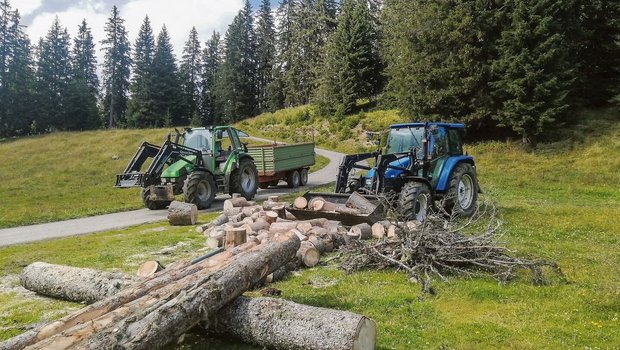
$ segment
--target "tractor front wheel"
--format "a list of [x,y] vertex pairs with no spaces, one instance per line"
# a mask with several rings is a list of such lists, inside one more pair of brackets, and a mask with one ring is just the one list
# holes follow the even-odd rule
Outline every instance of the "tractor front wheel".
[[171,202],[161,201],[152,201],[150,198],[150,189],[148,188],[142,188],[141,191],[141,198],[144,205],[144,206],[150,210],[158,210],[165,209],[170,203]]
[[472,165],[465,163],[459,163],[454,169],[449,179],[447,195],[444,201],[444,208],[448,213],[460,216],[471,216],[475,213],[478,194],[478,184],[475,171]]
[[185,202],[195,204],[200,209],[206,209],[210,207],[214,200],[217,189],[214,178],[210,173],[203,171],[195,171],[190,174],[184,182],[183,191]]
[[404,185],[399,196],[398,215],[406,220],[416,220],[421,222],[425,220],[431,204],[431,194],[430,189],[426,184],[418,182],[409,182]]
[[246,198],[247,200],[251,200],[255,195],[259,186],[258,179],[258,172],[255,165],[251,159],[245,158],[240,160],[239,166],[230,177],[230,185],[229,183],[230,193],[240,193],[242,197]]

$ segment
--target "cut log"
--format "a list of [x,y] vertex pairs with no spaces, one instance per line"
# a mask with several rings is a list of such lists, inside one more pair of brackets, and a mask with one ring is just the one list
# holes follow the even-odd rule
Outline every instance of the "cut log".
[[285,212],[285,217],[287,220],[296,221],[297,219],[294,215],[287,210]]
[[381,221],[374,223],[371,228],[372,233],[372,237],[376,239],[380,239],[384,238],[387,234],[387,232],[391,224],[389,221]]
[[208,223],[209,227],[210,228],[220,226],[228,222],[229,220],[228,216],[224,215],[226,214],[222,214],[210,222]]
[[352,226],[349,232],[351,237],[356,237],[360,239],[369,239],[371,236],[371,229],[370,225],[366,223],[356,225]]
[[233,208],[242,207],[248,206],[248,201],[243,197],[236,197],[229,199],[225,200],[223,206],[224,210],[228,210]]
[[262,230],[268,230],[270,226],[270,224],[264,219],[259,218],[256,221],[249,225],[250,230],[257,233]]
[[358,209],[362,214],[370,214],[375,210],[377,206],[361,195],[357,192],[353,192],[350,196],[345,204],[347,207],[352,208]]
[[398,235],[397,230],[398,232],[398,227],[395,225],[390,225],[387,231],[387,238],[391,239],[396,238],[398,238]]
[[320,259],[320,254],[319,252],[312,243],[305,241],[300,243],[301,245],[297,253],[297,257],[300,262],[303,266],[310,267],[314,267],[319,263]]
[[299,241],[304,241],[308,240],[308,237],[301,232],[297,229],[293,228],[295,229],[290,230],[301,240]]
[[182,226],[193,225],[197,222],[198,214],[198,210],[196,205],[194,204],[176,201],[174,201],[169,205],[168,212],[168,219],[170,224],[176,226]]
[[245,218],[245,214],[238,209],[240,208],[233,208],[240,211],[239,212],[235,214],[229,216],[229,222],[234,223],[240,222]]
[[208,238],[206,242],[206,246],[212,249],[218,248],[224,246],[224,240],[226,235],[224,231],[218,231],[214,233],[216,234],[211,234],[209,238]]
[[[75,348],[89,350],[118,348],[145,349],[159,349],[172,342],[202,320],[213,318],[221,308],[277,269],[285,265],[295,254],[299,247],[300,243],[296,236],[283,234],[269,242],[255,247],[223,261],[211,268],[206,264],[210,259],[200,262],[197,271],[193,264],[182,269],[185,274],[180,279],[167,284],[160,284],[156,292],[151,288],[145,288],[151,280],[87,307],[51,324],[27,332],[23,335],[9,340],[0,346],[8,349],[21,348],[32,344],[30,349]],[[168,276],[171,274],[159,274],[155,276]],[[192,274],[186,274],[188,270],[194,270]],[[136,293],[141,296],[128,297]],[[126,301],[119,304],[120,299]]]
[[308,202],[306,198],[304,197],[298,197],[294,200],[293,205],[293,207],[299,209],[306,209],[308,205]]
[[265,348],[284,349],[305,349],[310,350],[319,349],[342,350],[371,350],[375,348],[376,336],[376,325],[374,321],[365,317],[349,312],[303,305],[280,299],[266,298],[252,298],[240,297],[219,312],[217,317],[216,332],[223,335],[232,335],[246,342],[260,345]]
[[252,217],[253,214],[258,213],[261,209],[261,207],[259,206],[249,206],[247,207],[243,207],[241,210],[242,213],[247,217]]
[[245,217],[241,222],[245,224],[253,224],[254,222],[254,220],[249,217]]
[[317,201],[324,201],[326,200],[322,197],[319,196],[311,198],[308,202],[308,209],[313,210],[314,206],[314,203]]
[[277,213],[279,218],[286,219],[286,217],[285,206],[280,204],[272,207],[272,211]]
[[268,211],[269,210],[273,210],[273,208],[277,206],[284,205],[286,206],[285,203],[280,202],[278,196],[269,196],[267,201],[263,202],[262,206],[264,210]]
[[267,223],[272,224],[276,222],[278,218],[278,213],[273,211],[267,211],[265,214],[265,219]]
[[268,201],[275,202],[279,202],[279,196],[275,195],[271,195],[273,196],[268,196]]
[[343,206],[339,205],[341,206],[335,206],[333,209],[333,211],[343,214],[360,216],[362,213],[359,209],[346,207],[347,206]]
[[160,263],[159,261],[148,261],[144,263],[139,267],[139,268],[136,275],[143,278],[149,277],[160,271],[164,269],[164,268]]
[[314,198],[312,202],[312,210],[317,211],[324,211],[328,212],[331,211],[335,211],[337,205],[333,203],[327,201],[321,198],[322,199],[318,199]]
[[234,199],[240,198],[242,197],[240,193],[234,193],[230,196]]
[[246,243],[247,239],[247,232],[245,228],[232,228],[226,230],[224,248],[227,250],[240,245]]
[[276,222],[272,223],[269,229],[270,231],[275,233],[282,232],[287,232],[293,229],[295,229],[298,224],[298,222],[292,221],[288,222]]
[[321,255],[325,253],[326,252],[324,240],[314,235],[311,235],[307,237],[308,242],[310,242],[318,251]]
[[[343,350],[348,349],[374,349],[375,325],[373,321],[362,316],[342,311],[303,305],[281,299],[261,298],[248,298],[240,296],[217,312],[208,327],[209,332],[227,337],[234,337],[263,348],[320,350],[327,349]],[[62,295],[76,297],[73,299],[63,298],[63,300],[78,302],[89,302],[78,297],[88,294],[88,290],[92,289],[92,280],[79,274],[80,269],[66,266],[52,265],[58,279],[45,281],[51,285],[36,284],[44,290],[61,290],[70,284],[81,289],[76,293]],[[269,281],[270,277],[279,280],[296,266],[289,263],[277,269],[265,279]],[[98,290],[115,290],[114,280],[107,280],[102,277]],[[108,293],[96,294],[92,295],[100,300],[107,297]],[[295,330],[303,330],[303,332],[283,332],[282,329]],[[106,272],[96,271],[100,276],[104,276]],[[133,279],[130,275],[123,278]]]
[[313,226],[311,223],[307,222],[301,222],[297,225],[297,229],[301,231],[302,233],[307,234],[312,230]]
[[105,272],[84,268],[76,268],[39,262],[35,262],[27,266],[20,275],[20,281],[24,288],[34,291],[40,294],[65,300],[77,300],[92,303],[101,299],[117,294],[120,290],[128,287],[139,281],[138,277],[115,272]]

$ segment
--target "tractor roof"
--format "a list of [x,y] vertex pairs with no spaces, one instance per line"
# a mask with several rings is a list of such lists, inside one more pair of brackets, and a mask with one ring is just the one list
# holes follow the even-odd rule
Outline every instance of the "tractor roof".
[[422,122],[417,122],[415,123],[408,123],[394,124],[390,126],[390,128],[394,128],[415,127],[436,126],[446,127],[451,128],[456,128],[463,129],[465,128],[464,124],[460,123],[453,123],[431,122],[426,123]]

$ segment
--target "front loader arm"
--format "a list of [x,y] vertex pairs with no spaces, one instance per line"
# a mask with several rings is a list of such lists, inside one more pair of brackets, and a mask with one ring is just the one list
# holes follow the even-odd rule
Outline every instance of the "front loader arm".
[[343,193],[347,192],[350,171],[354,169],[370,170],[371,167],[357,163],[368,159],[377,157],[381,153],[377,152],[372,152],[370,153],[365,153],[350,155],[345,156],[339,167],[339,171],[336,184],[336,193]]

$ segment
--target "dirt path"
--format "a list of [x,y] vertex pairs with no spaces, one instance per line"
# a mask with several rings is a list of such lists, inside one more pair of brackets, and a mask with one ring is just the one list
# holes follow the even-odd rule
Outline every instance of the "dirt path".
[[[49,239],[112,230],[163,220],[167,219],[167,210],[159,210],[153,211],[146,209],[129,211],[62,221],[26,226],[4,229],[0,229],[0,247],[10,245],[32,242]],[[335,181],[340,161],[344,155],[340,153],[320,149],[316,149],[316,153],[329,159],[330,163],[318,171],[310,174],[307,189]],[[280,195],[303,190],[303,188],[291,189],[281,186],[277,188],[273,188],[266,190],[259,190],[256,197],[257,201],[265,199],[270,195]],[[211,209],[202,211],[203,212],[217,211],[221,210],[223,202],[229,195],[222,195],[217,197]]]

